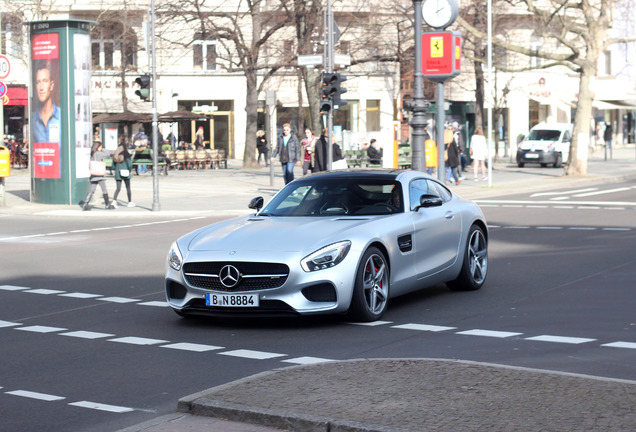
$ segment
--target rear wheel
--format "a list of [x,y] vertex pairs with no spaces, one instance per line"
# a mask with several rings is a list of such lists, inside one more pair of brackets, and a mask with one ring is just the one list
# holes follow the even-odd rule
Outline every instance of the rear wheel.
[[554,168],[560,168],[562,165],[562,156],[560,152],[557,156],[555,161],[553,165]]
[[380,319],[386,310],[388,304],[389,286],[389,268],[384,254],[377,248],[371,247],[363,255],[357,271],[353,295],[349,311],[349,315],[354,321],[368,322]]
[[478,290],[483,284],[486,278],[488,264],[487,241],[483,231],[479,226],[473,225],[470,229],[464,255],[462,268],[457,279],[446,284],[453,290]]

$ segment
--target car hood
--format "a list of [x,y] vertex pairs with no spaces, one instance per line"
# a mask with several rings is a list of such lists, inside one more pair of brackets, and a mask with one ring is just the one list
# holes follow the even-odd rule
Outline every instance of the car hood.
[[548,141],[544,140],[540,141],[530,140],[525,140],[520,144],[520,148],[528,150],[529,149],[547,149],[555,146],[558,142],[558,140]]
[[251,251],[298,251],[307,250],[312,251],[317,248],[341,240],[349,240],[353,230],[358,230],[378,217],[264,217],[252,216],[205,227],[196,232],[189,243],[188,248],[191,252],[236,250]]

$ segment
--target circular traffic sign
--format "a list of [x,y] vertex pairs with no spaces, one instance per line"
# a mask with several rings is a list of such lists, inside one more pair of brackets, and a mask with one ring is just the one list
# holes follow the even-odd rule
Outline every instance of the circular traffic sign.
[[4,55],[0,55],[0,79],[3,79],[8,77],[10,72],[10,63],[9,59],[5,56]]
[[7,86],[2,82],[0,82],[0,97],[4,97],[7,92]]

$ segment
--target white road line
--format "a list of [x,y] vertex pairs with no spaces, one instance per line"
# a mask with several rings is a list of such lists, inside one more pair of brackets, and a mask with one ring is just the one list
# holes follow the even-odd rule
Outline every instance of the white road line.
[[123,304],[127,303],[138,302],[141,300],[119,297],[101,297],[96,300],[103,301],[117,303]]
[[224,347],[208,345],[201,344],[187,343],[174,343],[172,344],[159,346],[162,348],[168,348],[172,349],[188,351],[197,352],[204,352],[222,349],[224,349]]
[[511,332],[497,331],[483,330],[479,329],[470,330],[455,333],[460,335],[479,336],[500,338],[505,338],[522,335],[524,333]]
[[98,332],[86,331],[71,331],[73,332],[61,333],[59,335],[87,339],[92,339],[90,340],[96,339],[116,336],[114,334],[102,333]]
[[56,401],[65,399],[65,397],[41,393],[22,390],[12,391],[6,392],[6,394],[17,396],[34,399],[45,401]]
[[618,341],[620,342],[616,342],[600,345],[603,347],[623,348],[632,349],[636,349],[636,343],[632,342],[626,342]]
[[30,289],[28,290],[22,292],[24,292],[36,294],[46,295],[57,294],[61,294],[66,292],[61,290],[41,289]]
[[170,341],[156,339],[136,337],[120,337],[122,338],[109,339],[108,341],[112,342],[116,342],[129,344],[136,345],[151,345],[168,343]]
[[524,230],[526,229],[530,229],[530,227],[528,226],[505,226],[502,228],[509,229],[520,229]]
[[165,301],[148,301],[150,302],[136,303],[139,305],[147,306],[162,307],[167,307],[169,306],[167,302]]
[[98,410],[116,413],[123,413],[135,411],[133,408],[117,406],[98,403],[94,402],[86,401],[80,401],[78,402],[69,403],[69,405],[78,407]]
[[573,230],[590,231],[596,230],[598,228],[590,227],[569,227],[566,229]]
[[623,188],[619,188],[604,190],[593,192],[584,193],[573,195],[575,197],[585,197],[599,195],[604,194],[608,194],[618,192],[627,191],[631,189],[630,187],[621,187]]
[[59,294],[59,296],[64,297],[76,298],[83,299],[102,297],[103,296],[99,294],[95,294],[76,292],[71,293]]
[[419,324],[411,323],[407,324],[390,327],[392,328],[422,331],[439,332],[451,330],[455,330],[457,327],[448,327],[431,325]]
[[564,227],[552,226],[538,226],[540,227],[536,227],[536,229],[545,230],[562,230],[563,228]]
[[562,201],[567,200],[570,198],[566,196],[561,196],[563,197],[558,197],[550,198],[551,201]]
[[33,326],[19,327],[14,330],[17,330],[26,331],[38,333],[51,333],[69,330],[66,328],[53,327],[47,326],[35,325]]
[[11,327],[18,326],[22,325],[22,323],[18,323],[5,321],[0,320],[0,328],[7,327]]
[[560,343],[575,344],[579,344],[591,342],[595,341],[596,339],[583,338],[571,337],[566,337],[546,335],[542,335],[539,336],[527,338],[524,340],[536,341],[551,342]]
[[545,209],[549,207],[550,206],[544,205],[528,205],[525,207],[529,208],[544,209]]
[[602,228],[602,230],[607,231],[630,231],[633,229],[629,228],[623,228],[617,227],[619,228],[613,228],[609,227],[607,228]]
[[394,322],[390,321],[376,321],[372,322],[350,322],[347,324],[362,326],[367,326],[371,327],[383,325],[391,324]]
[[268,359],[279,357],[283,357],[287,354],[282,354],[267,352],[258,351],[242,349],[238,349],[240,350],[235,350],[224,352],[219,353],[220,355],[224,355],[243,358],[263,360]]
[[542,196],[559,195],[566,194],[570,195],[570,194],[586,192],[598,190],[598,188],[588,188],[584,189],[576,190],[572,191],[552,192],[535,193],[529,196],[533,197]]
[[28,287],[24,287],[8,285],[2,285],[1,287],[0,285],[0,290],[11,291],[19,291],[31,289]]
[[314,357],[299,357],[297,358],[287,359],[281,361],[283,362],[301,365],[320,364],[318,363],[332,362],[336,360],[334,360]]

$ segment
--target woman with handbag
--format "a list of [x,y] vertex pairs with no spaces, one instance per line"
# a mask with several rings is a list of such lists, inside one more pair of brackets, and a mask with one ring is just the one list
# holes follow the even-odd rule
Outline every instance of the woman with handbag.
[[107,159],[111,155],[103,150],[103,144],[99,141],[95,141],[91,149],[90,164],[90,189],[82,205],[82,210],[85,211],[90,210],[89,203],[98,185],[100,186],[103,194],[105,209],[115,209],[109,202],[108,194],[106,186],[105,175],[105,166],[104,159]]
[[128,151],[126,143],[124,139],[121,139],[119,145],[113,154],[114,174],[116,182],[116,188],[112,203],[113,208],[117,208],[117,198],[121,189],[122,181],[125,183],[128,201],[127,207],[135,207],[135,203],[131,202],[131,189],[130,182],[133,164],[132,163],[132,156]]

